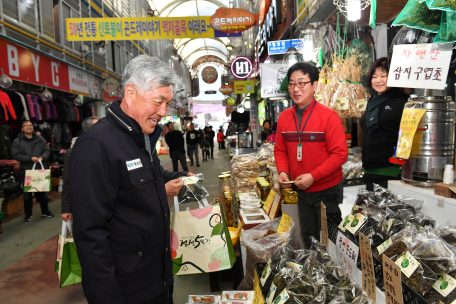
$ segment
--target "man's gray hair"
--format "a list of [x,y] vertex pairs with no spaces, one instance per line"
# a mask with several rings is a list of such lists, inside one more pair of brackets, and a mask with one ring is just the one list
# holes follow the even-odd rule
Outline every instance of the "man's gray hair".
[[100,119],[96,116],[92,116],[87,118],[82,122],[82,131],[84,132],[94,124],[94,120],[98,120]]
[[127,84],[133,84],[140,93],[147,91],[151,91],[157,88],[172,85],[173,93],[178,83],[178,79],[174,71],[164,62],[158,58],[145,55],[139,55],[130,61],[125,68],[122,77],[121,85],[122,87],[122,97],[125,93],[125,88]]

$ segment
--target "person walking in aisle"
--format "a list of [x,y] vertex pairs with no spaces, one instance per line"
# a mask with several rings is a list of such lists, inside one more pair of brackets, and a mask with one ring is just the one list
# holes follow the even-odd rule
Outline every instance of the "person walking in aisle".
[[[172,265],[170,245],[170,216],[167,195],[176,196],[183,185],[181,179],[173,180],[165,184],[167,177],[161,166],[155,147],[162,131],[158,124],[161,118],[165,116],[173,98],[173,90],[179,81],[173,70],[164,62],[157,58],[141,55],[131,60],[125,68],[122,78],[122,100],[113,102],[108,110],[107,115],[79,137],[74,147],[70,160],[70,196],[74,227],[74,237],[82,270],[82,284],[88,303],[104,304],[113,303],[169,303],[169,288],[173,283]],[[183,173],[172,173],[176,176]]]
[[[75,143],[78,137],[73,137],[71,147],[65,152],[64,159],[63,179],[63,183],[61,201],[61,214],[62,220],[67,221],[71,221],[72,219],[70,200],[70,157]],[[96,116],[92,116],[85,119],[82,123],[82,132],[86,131],[94,124],[100,119]]]
[[223,128],[220,128],[217,134],[217,143],[218,141],[219,150],[225,149],[224,141]]
[[211,159],[214,159],[214,143],[215,133],[212,128],[212,126],[210,126],[208,127],[208,131],[210,146],[210,153]]
[[199,158],[198,145],[200,142],[200,133],[194,129],[194,125],[192,122],[189,127],[189,130],[186,135],[187,149],[188,149],[189,157],[191,162],[190,166],[194,166],[193,157],[193,153],[195,156],[197,167],[200,167]]
[[316,101],[314,93],[318,86],[319,71],[314,65],[304,62],[300,62],[290,67],[287,74],[289,80],[288,89],[295,106],[282,112],[278,122],[274,151],[277,168],[279,175],[279,182],[283,188],[288,188],[292,185],[284,183],[294,179],[298,188],[298,206],[302,237],[306,248],[311,248],[311,236],[320,239],[321,222],[321,201],[325,204],[328,219],[336,223],[341,222],[341,212],[338,206],[343,200],[342,166],[348,158],[348,150],[342,125],[338,114],[334,111]]
[[173,168],[173,172],[178,172],[178,160],[181,164],[184,171],[188,171],[188,167],[187,167],[185,147],[184,138],[182,132],[178,130],[174,130],[174,123],[169,121],[167,125],[169,132],[165,135],[165,139],[167,144],[169,148],[170,157],[172,158]]
[[[12,155],[14,159],[20,162],[20,168],[23,172],[25,176],[25,170],[31,170],[35,162],[37,169],[41,169],[40,160],[43,165],[44,169],[49,169],[48,163],[47,161],[50,155],[50,149],[45,140],[42,136],[38,136],[34,131],[34,127],[30,121],[26,120],[22,122],[21,131],[13,142],[12,147]],[[48,196],[47,192],[34,192],[35,196],[41,207],[41,217],[52,218],[55,216],[49,211],[48,204]],[[24,222],[29,222],[33,216],[33,203],[32,192],[24,192],[23,198],[24,202],[24,211],[25,215]]]
[[210,149],[211,145],[209,131],[209,127],[205,127],[204,130],[204,142],[203,157],[203,161],[207,161],[210,155]]

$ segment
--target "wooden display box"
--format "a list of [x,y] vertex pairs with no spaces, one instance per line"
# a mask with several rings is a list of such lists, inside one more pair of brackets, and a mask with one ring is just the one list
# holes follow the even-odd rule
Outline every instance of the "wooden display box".
[[[442,196],[448,198],[456,198],[456,194],[453,190],[454,190],[456,190],[456,183],[449,184],[441,183],[437,183],[435,186],[434,190],[434,194],[440,196]],[[449,188],[454,188],[452,189]]]
[[3,202],[2,208],[2,212],[6,213],[5,214],[5,216],[9,216],[18,212],[24,209],[23,196],[22,194],[21,196],[13,200]]

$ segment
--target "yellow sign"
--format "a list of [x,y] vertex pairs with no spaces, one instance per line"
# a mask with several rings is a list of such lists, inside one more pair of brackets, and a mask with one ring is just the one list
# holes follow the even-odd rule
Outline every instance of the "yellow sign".
[[211,16],[202,16],[198,17],[163,17],[165,18],[151,17],[119,18],[66,18],[66,25],[67,41],[89,41],[112,40],[133,40],[156,39],[203,38],[214,38],[214,30],[210,24],[210,20]]
[[253,80],[246,80],[244,81],[234,81],[234,93],[237,94],[250,93],[254,93],[254,88],[255,84]]
[[276,193],[274,189],[271,189],[265,202],[263,206],[264,211],[268,214],[270,210],[273,203],[274,199],[276,195]]
[[427,109],[404,109],[401,120],[400,127],[398,143],[396,153],[396,157],[404,159],[408,159],[412,148],[413,140],[415,134],[417,130],[419,122],[425,113]]
[[254,304],[264,304],[264,300],[262,294],[261,288],[259,284],[259,280],[257,272],[255,270],[254,275],[254,283],[253,287],[254,293],[254,298],[252,302]]
[[286,232],[290,229],[291,223],[291,217],[288,215],[283,213],[282,216],[277,232]]

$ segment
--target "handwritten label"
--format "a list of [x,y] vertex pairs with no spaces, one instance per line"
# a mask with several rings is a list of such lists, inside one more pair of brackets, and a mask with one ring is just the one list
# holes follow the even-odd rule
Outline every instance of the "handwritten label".
[[403,300],[401,280],[401,268],[397,265],[390,259],[384,255],[382,264],[385,293],[386,304],[403,304]]
[[291,217],[288,215],[283,213],[282,216],[277,232],[287,232],[289,229],[291,225]]
[[336,250],[337,260],[340,265],[347,271],[349,275],[354,275],[357,268],[357,260],[359,252],[359,247],[351,241],[340,232],[338,232],[336,243]]
[[400,257],[400,258],[394,263],[400,267],[402,272],[409,278],[419,266],[419,263],[408,251]]
[[445,273],[445,274],[439,276],[439,279],[434,283],[433,288],[443,296],[445,297],[449,295],[456,287],[456,280],[452,278],[452,277]]
[[369,238],[362,233],[359,234],[360,253],[361,257],[362,279],[362,287],[373,301],[376,302],[376,293],[375,278],[373,261],[372,256],[371,243]]
[[452,44],[437,44],[405,45],[396,45],[394,46],[387,86],[390,87],[401,87],[444,90],[445,86],[451,58],[453,45]]
[[380,256],[386,249],[387,249],[392,245],[392,241],[391,239],[387,239],[386,241],[377,247],[377,250]]
[[323,244],[328,248],[329,244],[328,239],[328,230],[327,223],[326,208],[323,202],[321,202],[321,239]]
[[399,136],[397,146],[396,157],[406,159],[408,159],[410,155],[414,136],[417,130],[419,122],[425,113],[427,109],[404,109],[403,112],[400,125]]

